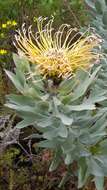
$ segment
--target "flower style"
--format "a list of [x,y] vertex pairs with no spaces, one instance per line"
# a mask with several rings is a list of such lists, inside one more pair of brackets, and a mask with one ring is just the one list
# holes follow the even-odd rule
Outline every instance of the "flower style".
[[98,60],[98,54],[93,51],[93,48],[99,45],[99,40],[97,36],[93,34],[89,34],[88,30],[83,34],[74,42],[75,39],[79,33],[78,33],[76,28],[71,28],[68,24],[64,24],[60,26],[57,32],[56,33],[52,26],[53,24],[53,18],[51,19],[45,24],[46,20],[46,18],[38,18],[37,21],[37,28],[38,30],[35,35],[33,33],[30,26],[27,32],[23,24],[22,29],[22,31],[18,30],[18,34],[15,35],[16,40],[15,44],[18,50],[22,51],[28,58],[30,62],[36,64],[39,71],[43,76],[54,78],[53,77],[65,78],[71,76],[73,76],[78,69],[83,69],[87,70],[93,63],[97,58]]

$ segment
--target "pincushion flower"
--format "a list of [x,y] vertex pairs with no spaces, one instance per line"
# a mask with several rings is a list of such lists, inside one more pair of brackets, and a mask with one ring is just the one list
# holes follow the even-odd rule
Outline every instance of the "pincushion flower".
[[[59,77],[64,78],[69,76],[73,76],[78,69],[83,69],[87,70],[92,64],[94,60],[98,59],[98,54],[93,51],[94,47],[99,45],[99,41],[97,36],[93,34],[89,34],[89,32],[86,32],[82,35],[74,43],[74,40],[78,34],[77,30],[75,28],[71,28],[69,25],[65,24],[61,25],[57,31],[55,32],[54,28],[53,27],[53,19],[50,19],[45,25],[46,19],[44,18],[38,18],[37,21],[37,29],[38,31],[34,35],[31,29],[31,27],[30,26],[27,32],[25,28],[23,25],[21,31],[19,30],[15,37],[16,39],[16,44],[15,42],[16,48],[20,50],[27,56],[31,63],[36,64],[39,71],[43,76],[52,77]],[[74,33],[75,30],[75,35]]]

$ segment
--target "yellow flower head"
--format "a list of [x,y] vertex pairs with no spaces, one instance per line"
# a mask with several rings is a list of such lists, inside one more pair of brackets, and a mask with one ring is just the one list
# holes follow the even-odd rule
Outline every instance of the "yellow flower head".
[[3,55],[7,54],[7,50],[3,49],[0,49],[0,55]]
[[7,28],[7,24],[3,23],[2,26],[2,28]]
[[2,31],[0,34],[1,39],[2,38],[6,37],[5,36],[5,35]]
[[9,26],[16,26],[17,24],[17,23],[14,19],[13,21],[9,20],[5,23]]
[[17,23],[14,19],[11,23],[12,26],[16,26],[17,24]]
[[[98,57],[97,53],[93,52],[93,47],[98,46],[99,42],[98,37],[97,37],[93,34],[90,35],[86,32],[77,39],[75,43],[74,39],[78,36],[77,30],[75,28],[71,28],[69,25],[65,24],[61,25],[58,30],[59,31],[55,32],[52,26],[53,22],[53,18],[51,19],[45,24],[46,20],[46,18],[41,18],[37,19],[37,29],[38,31],[34,35],[31,30],[30,26],[28,30],[27,33],[23,24],[22,28],[22,32],[19,30],[17,35],[15,36],[16,40],[15,46],[16,44],[17,49],[21,50],[28,58],[30,62],[36,64],[38,68],[40,73],[44,76],[53,77],[59,77],[63,78],[74,75],[78,68],[87,70],[89,68],[93,61],[94,61],[99,58]],[[75,30],[75,35],[74,33]]]
[[9,25],[11,25],[11,20],[8,20],[6,24]]

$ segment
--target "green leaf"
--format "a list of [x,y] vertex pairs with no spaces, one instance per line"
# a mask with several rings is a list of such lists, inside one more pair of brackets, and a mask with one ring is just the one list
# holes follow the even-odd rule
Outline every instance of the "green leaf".
[[87,99],[86,99],[85,103],[89,104],[93,104],[101,102],[105,100],[107,100],[107,96],[105,96],[102,94],[100,95],[99,93],[98,95],[92,96],[91,96]]
[[37,146],[40,147],[45,148],[56,149],[56,148],[58,145],[57,140],[55,139],[51,140],[45,140],[38,143]]
[[73,153],[68,153],[67,155],[66,153],[65,162],[66,166],[67,165],[71,164],[74,160],[72,154]]
[[102,20],[104,25],[106,25],[107,27],[107,10],[105,11],[104,11]]
[[26,72],[27,70],[27,73],[30,69],[30,67],[29,62],[25,56],[23,56],[13,53],[13,59],[16,66],[16,68],[19,68],[17,69],[23,71],[21,72]]
[[101,141],[100,144],[100,151],[101,155],[107,155],[107,139],[105,139]]
[[92,128],[91,126],[89,130],[91,134],[95,134],[100,133],[103,131],[104,131],[104,130],[106,126],[106,114],[104,114],[100,116],[97,120],[93,126],[92,124]]
[[86,163],[85,158],[81,158],[79,161],[79,165],[78,176],[78,188],[82,188],[85,184],[86,183],[89,176],[88,168]]
[[104,176],[104,172],[102,167],[100,165],[95,159],[91,157],[92,158],[90,158],[87,160],[87,164],[89,169],[89,171],[92,175],[100,177]]
[[79,84],[79,85],[74,91],[71,101],[72,102],[76,100],[84,95],[88,88],[91,84],[93,82],[94,82],[96,76],[101,67],[100,65],[90,76],[87,76],[87,78]]
[[[95,155],[94,157],[102,168],[103,170],[104,175],[107,176],[107,155],[101,155],[101,152],[99,155]],[[100,151],[100,150],[99,149],[99,151]]]
[[51,118],[47,117],[45,119],[44,117],[42,121],[42,119],[38,121],[38,126],[42,127],[43,128],[48,127],[46,126],[51,126],[52,124]]
[[66,155],[70,153],[71,154],[73,159],[74,159],[75,155],[71,152],[74,152],[76,148],[75,143],[74,145],[74,140],[72,136],[68,136],[64,142],[63,142],[61,147],[62,149],[64,154]]
[[51,127],[47,129],[45,133],[44,131],[43,137],[46,139],[51,140],[56,137],[58,136],[58,129],[54,127],[49,126]]
[[106,6],[107,4],[107,0],[105,0]]
[[98,189],[96,190],[104,190],[104,176],[101,177],[95,176],[94,180],[96,188]]
[[41,140],[43,137],[43,135],[37,133],[33,133],[35,134],[32,134],[24,138],[24,140],[33,139],[37,139]]
[[6,73],[10,79],[17,89],[21,92],[23,92],[23,87],[16,75],[9,71],[5,70]]
[[17,124],[16,125],[15,127],[17,128],[21,128],[19,129],[23,128],[33,125],[33,124],[35,120],[34,118],[27,118],[23,120]]
[[38,90],[33,88],[34,87],[28,87],[25,91],[24,89],[24,94],[25,96],[29,96],[33,98],[35,98],[35,100],[41,100],[43,95],[41,92],[41,91]]
[[54,156],[53,160],[50,166],[49,171],[51,171],[51,172],[55,170],[55,168],[56,170],[59,165],[61,161],[61,150],[59,149],[57,149]]
[[68,131],[66,126],[61,123],[58,129],[58,134],[60,137],[67,138],[68,134]]
[[103,138],[107,136],[107,135],[106,131],[101,131],[103,132],[99,131],[98,132],[91,134],[91,138],[95,139],[99,138],[98,139],[102,137]]
[[[12,103],[6,103],[5,106],[9,107],[10,108],[18,111],[30,112],[30,113],[35,113],[36,114],[35,112],[37,111],[34,109],[35,108],[28,105],[12,104]],[[38,113],[37,114],[38,114]]]
[[99,1],[101,0],[97,0],[96,2],[95,0],[95,7],[98,13],[101,14],[102,14],[104,9],[103,8],[104,1],[103,0]]
[[62,123],[65,125],[71,125],[73,122],[73,118],[71,118],[62,113],[58,113],[57,117],[61,119]]
[[67,107],[69,111],[79,111],[88,110],[92,110],[96,109],[95,105],[93,104],[83,103],[83,104],[72,106],[65,106]]
[[[68,134],[68,130],[66,126],[64,125],[63,124],[63,123],[58,120],[59,121],[55,120],[55,122],[52,117],[51,119],[49,118],[47,122],[47,126],[49,126],[49,128],[47,128],[47,129],[43,136],[45,137],[43,138],[49,139],[53,139],[54,137],[58,137],[59,136],[65,138],[67,138]],[[43,124],[42,129],[44,127],[45,123],[44,122],[46,121],[43,121]],[[38,122],[38,127],[40,125]]]
[[77,80],[73,80],[75,79],[73,78],[69,79],[66,79],[63,81],[61,83],[58,90],[60,95],[66,95],[72,92],[75,87],[77,86],[78,82]]
[[7,95],[6,97],[9,103],[17,104],[21,106],[24,105],[35,106],[36,104],[35,100],[33,98],[26,96],[22,95],[18,95],[10,94],[11,95]]
[[16,72],[16,77],[19,81],[22,87],[25,88],[26,82],[26,80],[24,74],[22,73],[23,72],[17,69]]

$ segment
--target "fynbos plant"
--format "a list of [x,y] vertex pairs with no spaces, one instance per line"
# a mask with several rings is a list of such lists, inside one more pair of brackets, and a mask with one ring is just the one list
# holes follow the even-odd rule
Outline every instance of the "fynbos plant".
[[[68,173],[71,171],[70,176],[73,172],[78,178],[78,188],[83,187],[91,175],[95,180],[96,184],[98,184],[100,180],[102,184],[107,173],[107,144],[106,119],[107,117],[106,108],[104,108],[104,102],[107,98],[107,90],[102,89],[97,80],[97,75],[101,68],[98,64],[95,70],[92,69],[93,64],[100,61],[99,57],[101,56],[98,52],[99,50],[100,40],[97,35],[87,31],[85,33],[81,34],[67,25],[62,25],[56,33],[52,27],[53,19],[49,21],[45,24],[46,20],[41,18],[37,20],[37,30],[35,37],[30,28],[26,31],[23,25],[22,31],[18,31],[15,44],[18,50],[19,55],[14,54],[13,57],[16,67],[14,73],[7,71],[6,72],[18,91],[17,95],[12,94],[7,96],[7,102],[6,106],[15,110],[16,112],[23,120],[16,125],[17,128],[22,128],[33,125],[36,129],[42,133],[42,138],[45,139],[38,143],[39,147],[47,148],[53,150],[54,156],[50,167],[50,171],[55,170],[63,161],[68,167]],[[62,180],[59,186],[63,185],[68,174],[66,174]],[[72,170],[72,166],[75,161],[76,167],[74,173]],[[33,137],[40,137],[35,134],[34,133]],[[79,35],[77,40],[78,33]]]

